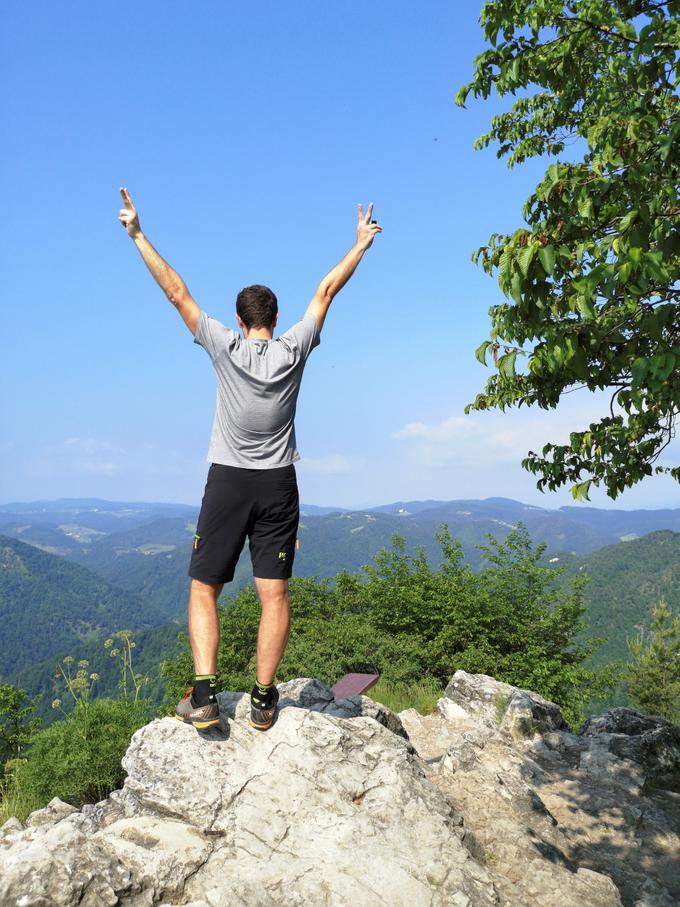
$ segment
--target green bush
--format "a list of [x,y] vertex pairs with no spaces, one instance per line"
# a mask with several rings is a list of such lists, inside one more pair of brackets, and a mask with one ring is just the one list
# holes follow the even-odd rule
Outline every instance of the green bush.
[[32,739],[26,760],[16,770],[14,796],[18,790],[29,803],[44,805],[55,796],[78,807],[101,800],[113,790],[121,787],[125,777],[121,764],[121,760],[130,742],[131,735],[153,717],[153,709],[148,701],[126,702],[122,700],[97,699],[90,702],[80,701],[66,718],[37,733]]
[[[403,537],[393,536],[391,549],[383,549],[356,574],[340,573],[333,579],[293,578],[290,583],[291,629],[288,644],[277,673],[277,682],[303,676],[316,677],[331,686],[347,672],[379,673],[385,685],[404,688],[421,682],[442,690],[457,669],[486,674],[520,687],[531,689],[560,705],[569,724],[578,725],[583,720],[586,701],[609,690],[617,675],[613,666],[591,671],[582,665],[603,640],[578,641],[585,626],[584,588],[588,578],[579,575],[563,586],[556,582],[566,569],[541,566],[545,543],[534,547],[526,528],[520,522],[501,542],[488,535],[489,546],[480,546],[488,566],[476,574],[463,562],[461,545],[452,539],[445,524],[437,535],[443,554],[439,568],[432,569],[421,546],[414,555],[408,552]],[[254,681],[260,608],[255,589],[250,585],[218,608],[221,636],[217,662],[221,688],[247,691]],[[189,646],[180,656],[162,663],[171,705],[191,681],[193,669]]]

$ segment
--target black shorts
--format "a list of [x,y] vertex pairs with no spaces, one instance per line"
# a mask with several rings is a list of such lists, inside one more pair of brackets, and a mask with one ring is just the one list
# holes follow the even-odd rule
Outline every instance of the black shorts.
[[205,582],[219,584],[233,580],[235,568],[248,536],[253,575],[258,578],[288,579],[292,574],[299,518],[299,496],[294,464],[270,469],[250,469],[212,463],[209,470],[195,535],[188,576]]

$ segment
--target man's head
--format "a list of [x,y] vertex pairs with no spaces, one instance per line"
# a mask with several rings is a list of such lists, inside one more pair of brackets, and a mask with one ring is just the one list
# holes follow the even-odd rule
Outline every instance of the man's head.
[[236,309],[237,315],[246,330],[259,329],[273,330],[277,320],[278,310],[277,298],[271,289],[262,285],[252,285],[241,290],[237,296]]

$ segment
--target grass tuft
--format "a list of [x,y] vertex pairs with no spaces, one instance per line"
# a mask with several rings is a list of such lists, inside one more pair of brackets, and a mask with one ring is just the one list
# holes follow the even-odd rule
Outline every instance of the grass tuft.
[[438,682],[431,678],[427,677],[412,683],[394,683],[383,680],[379,680],[376,685],[367,691],[366,695],[395,712],[399,712],[405,709],[413,708],[421,714],[426,715],[435,711],[437,700],[446,694]]

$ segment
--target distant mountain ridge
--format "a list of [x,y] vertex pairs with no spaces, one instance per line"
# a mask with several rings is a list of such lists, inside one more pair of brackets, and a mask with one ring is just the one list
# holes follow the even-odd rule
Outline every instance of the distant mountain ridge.
[[[369,561],[380,548],[389,545],[395,532],[403,536],[411,549],[422,544],[433,567],[439,563],[440,551],[434,534],[446,522],[453,537],[461,542],[468,563],[477,570],[482,556],[477,546],[486,543],[488,533],[502,539],[515,524],[523,521],[535,542],[545,542],[549,552],[585,555],[600,548],[660,530],[680,531],[680,509],[619,511],[585,507],[564,507],[552,510],[498,497],[485,500],[427,501],[400,501],[365,510],[348,510],[302,505],[299,534],[300,548],[296,555],[295,575],[330,577],[342,570],[353,571]],[[80,499],[0,505],[0,532],[80,564],[112,584],[144,598],[146,607],[159,610],[168,621],[185,615],[188,589],[188,567],[199,508],[183,505]],[[228,595],[250,580],[251,569],[246,545],[233,582],[224,589]]]
[[[447,501],[403,501],[362,509],[301,504],[301,519],[310,521],[327,520],[335,516],[349,516],[353,521],[352,529],[369,513],[377,518],[394,517],[404,521],[404,527],[423,521],[430,525],[448,520],[453,535],[458,528],[462,536],[482,538],[484,533],[496,527],[509,527],[521,520],[533,534],[547,542],[551,547],[582,552],[661,530],[680,531],[680,499],[678,507],[656,510],[620,510],[575,506],[565,506],[552,510],[500,497],[482,500],[466,499]],[[91,549],[96,550],[96,543],[113,534],[127,533],[144,527],[142,536],[152,523],[159,539],[147,537],[148,543],[177,544],[182,535],[194,533],[200,507],[182,504],[134,502],[113,502],[100,499],[74,498],[55,501],[19,502],[0,505],[0,533],[22,540],[55,554],[69,556]],[[169,527],[174,527],[164,543],[159,536],[168,534],[162,527],[163,520],[170,520]]]

